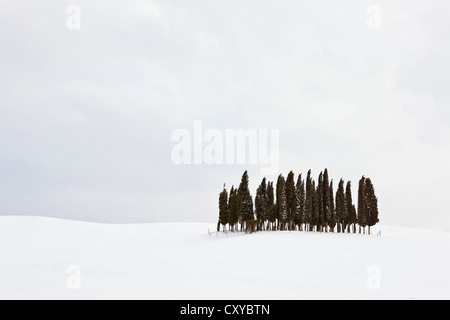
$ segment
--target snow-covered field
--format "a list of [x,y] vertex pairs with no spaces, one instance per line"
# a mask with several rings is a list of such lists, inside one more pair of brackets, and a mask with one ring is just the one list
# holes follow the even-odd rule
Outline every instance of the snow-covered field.
[[386,226],[376,227],[374,231],[382,230],[382,237],[366,235],[294,232],[263,232],[251,234],[208,236],[208,228],[214,230],[215,224],[191,224],[187,223],[114,225],[80,222],[38,217],[0,217],[0,299],[7,299],[207,299],[450,299],[450,233]]

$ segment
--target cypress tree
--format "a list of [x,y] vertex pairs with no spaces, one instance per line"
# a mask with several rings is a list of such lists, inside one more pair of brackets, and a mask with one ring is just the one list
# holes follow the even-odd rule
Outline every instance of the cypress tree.
[[275,190],[275,205],[276,225],[276,229],[278,230],[280,227],[280,216],[281,192],[280,190],[281,186],[281,181],[282,175],[280,174],[277,179]]
[[329,227],[331,232],[334,232],[334,229],[336,225],[336,216],[334,203],[334,195],[333,184],[333,180],[331,180],[329,190],[329,196],[330,210],[330,214],[328,222]]
[[[347,204],[345,196],[345,190],[344,188],[344,193],[343,202],[344,206],[343,207],[343,214],[342,227],[342,231],[343,233],[348,232],[347,228],[349,223],[349,219],[348,212],[349,212],[347,208]],[[345,181],[343,181],[343,186],[345,186]]]
[[295,186],[294,175],[293,171],[290,171],[287,177],[286,182],[286,191],[285,189],[286,196],[287,218],[288,229],[292,231],[295,227],[295,219],[297,206],[296,191]]
[[274,198],[274,191],[273,182],[271,181],[269,181],[267,187],[267,193],[268,205],[270,208],[270,205],[275,203]]
[[[257,190],[255,198],[255,211],[257,218],[257,229],[259,230],[263,230],[265,221],[267,221],[268,217],[268,198],[267,193],[266,178],[263,178],[263,179],[260,185]],[[263,206],[261,207],[259,212],[256,212],[256,205],[259,198],[263,199],[262,200]]]
[[288,218],[287,206],[286,191],[286,182],[284,177],[280,174],[277,181],[276,192],[276,198],[277,218],[280,231],[281,230],[285,230],[285,226],[287,222]]
[[243,224],[254,219],[253,206],[253,200],[248,187],[249,181],[248,174],[246,170],[242,177],[238,193],[238,199],[240,202],[241,229],[243,230]]
[[330,198],[330,194],[329,190],[330,186],[327,167],[326,169],[325,167],[323,178],[323,198],[324,218],[324,222],[325,232],[328,232],[328,227],[330,218],[331,210]]
[[[317,229],[317,228],[319,221],[319,208],[318,189],[316,188],[315,181],[313,181],[312,184],[312,215],[311,220],[310,231],[318,230]],[[316,229],[313,228],[316,227]]]
[[348,181],[346,187],[345,199],[346,203],[346,209],[347,213],[346,215],[348,218],[348,231],[346,232],[350,233],[351,232],[350,227],[354,228],[353,229],[353,233],[355,233],[356,215],[356,211],[355,213],[353,209],[354,207],[352,200],[351,187],[351,183],[352,182]]
[[270,225],[269,230],[273,230],[272,231],[276,229],[276,207],[274,203],[272,203],[269,207],[269,221]]
[[353,203],[352,208],[352,217],[354,217],[353,229],[353,233],[356,233],[357,227],[356,228],[357,220],[357,211],[355,206]]
[[373,226],[379,222],[378,213],[378,200],[375,194],[374,188],[370,178],[366,178],[365,183],[365,198],[366,206],[365,204],[366,212],[366,218],[368,229],[368,234],[370,234],[370,227]]
[[318,200],[318,223],[317,227],[319,232],[322,232],[323,227],[324,223],[324,214],[325,216],[324,209],[324,199],[323,188],[324,190],[323,183],[323,174],[324,173],[320,172],[318,180],[317,194]]
[[269,211],[269,207],[268,192],[266,182],[266,178],[264,178],[261,184],[262,190],[262,194],[264,201],[264,210],[263,225],[263,229],[265,229],[264,225],[265,225],[268,220]]
[[306,225],[306,230],[310,230],[311,221],[313,213],[312,206],[312,202],[314,191],[312,186],[311,175],[311,170],[309,170],[307,174],[306,183],[305,181],[306,186],[305,195],[305,217],[304,221]]
[[282,223],[283,230],[285,230],[289,227],[287,227],[289,221],[288,212],[287,202],[286,191],[286,181],[283,176],[282,183],[284,185],[284,189],[282,186],[281,189],[281,201],[280,212],[280,216]]
[[257,230],[260,231],[262,230],[264,221],[263,222],[264,216],[265,206],[263,197],[261,196],[256,196],[255,199],[255,211],[257,222]]
[[280,188],[281,186],[281,179],[282,175],[280,174],[277,179],[275,190],[275,204],[276,226],[276,230],[278,230],[280,226],[280,206],[281,200],[280,202],[281,196]]
[[336,212],[337,232],[345,232],[345,223],[344,219],[345,211],[345,199],[344,186],[344,182],[342,178],[339,183],[337,192],[336,193]]
[[239,214],[237,208],[237,190],[236,188],[235,190],[233,185],[230,191],[228,206],[229,210],[229,220],[230,230],[234,232],[237,223],[238,223]]
[[361,229],[362,227],[364,231],[367,224],[366,214],[365,193],[365,178],[364,176],[360,179],[359,183],[358,192],[358,218],[357,216],[359,227],[359,233],[361,233]]
[[297,207],[296,220],[295,222],[299,229],[299,232],[303,230],[302,226],[304,221],[304,212],[305,194],[305,190],[304,183],[302,180],[302,175],[300,174],[297,181],[296,188]]
[[237,222],[237,227],[239,231],[239,223],[241,227],[241,231],[242,231],[243,225],[242,208],[241,193],[238,186],[238,188],[235,189],[236,195],[235,201],[236,201]]
[[268,230],[273,230],[274,226],[274,224],[276,221],[276,212],[274,200],[274,191],[273,182],[269,182],[268,185],[267,189],[268,207],[269,208],[268,213],[268,221],[270,224],[270,229]]
[[228,193],[224,185],[223,191],[219,194],[219,220],[220,224],[222,224],[223,228],[224,233],[226,224],[228,224],[229,213],[228,204]]

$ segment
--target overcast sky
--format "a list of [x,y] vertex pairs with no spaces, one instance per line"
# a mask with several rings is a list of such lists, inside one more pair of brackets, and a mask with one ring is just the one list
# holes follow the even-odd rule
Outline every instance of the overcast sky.
[[[40,215],[104,222],[216,221],[218,196],[223,184],[237,185],[244,170],[248,168],[253,196],[262,177],[259,165],[175,165],[171,159],[172,133],[181,127],[193,133],[194,121],[202,121],[204,129],[255,129],[280,130],[279,171],[268,179],[275,180],[278,173],[306,173],[310,168],[315,178],[326,166],[335,183],[341,178],[353,181],[353,197],[356,202],[358,180],[363,175],[372,178],[379,201],[380,217],[383,223],[450,230],[449,182],[450,178],[450,25],[448,1],[269,1],[263,0],[191,1],[110,1],[24,1],[2,0],[0,15],[0,215]],[[71,4],[80,9],[79,21]]]

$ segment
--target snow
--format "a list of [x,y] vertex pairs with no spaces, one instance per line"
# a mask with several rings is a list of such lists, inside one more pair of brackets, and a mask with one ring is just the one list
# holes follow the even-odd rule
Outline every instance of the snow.
[[450,299],[450,234],[443,232],[387,226],[373,227],[375,233],[382,229],[382,236],[370,235],[297,232],[262,232],[251,234],[208,234],[208,228],[215,231],[215,224],[185,223],[113,225],[63,220],[39,217],[12,217],[2,216],[0,222],[0,299],[250,299],[254,300],[265,299]]

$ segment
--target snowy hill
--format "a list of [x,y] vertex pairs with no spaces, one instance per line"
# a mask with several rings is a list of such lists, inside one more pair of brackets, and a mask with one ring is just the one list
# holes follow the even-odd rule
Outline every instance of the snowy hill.
[[382,236],[345,234],[324,234],[300,232],[263,232],[252,234],[208,235],[208,228],[214,230],[214,224],[156,224],[110,225],[36,217],[0,217],[0,299],[78,299],[82,298],[119,299],[329,299],[450,299],[450,233],[385,226],[376,227],[374,231],[382,230]]

